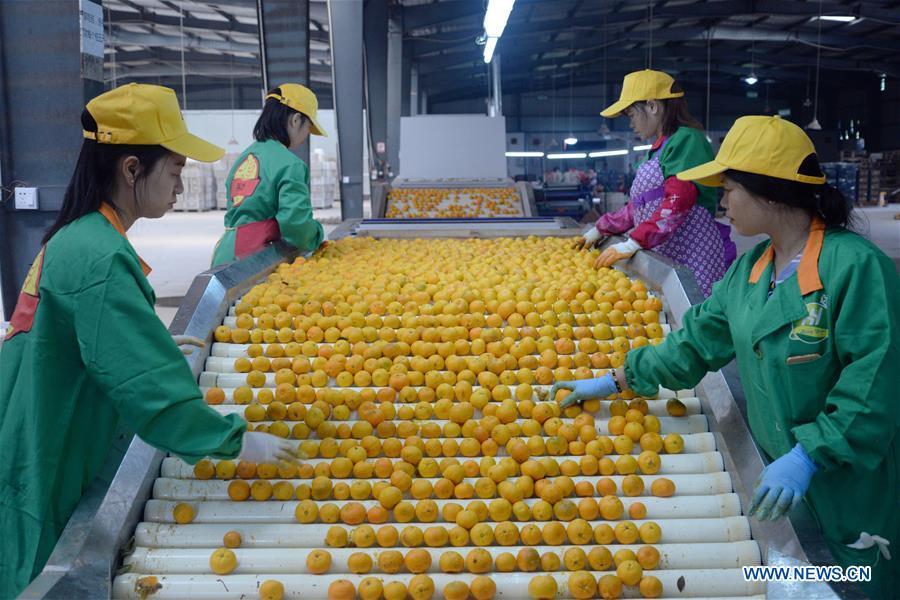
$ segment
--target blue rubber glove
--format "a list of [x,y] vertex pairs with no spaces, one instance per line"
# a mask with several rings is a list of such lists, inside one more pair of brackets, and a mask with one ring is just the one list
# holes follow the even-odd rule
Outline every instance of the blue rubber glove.
[[576,404],[580,404],[589,399],[604,398],[617,392],[617,387],[612,373],[608,373],[600,378],[568,381],[559,381],[554,383],[551,389],[549,397],[551,401],[555,400],[557,391],[561,389],[569,390],[573,392],[560,402],[560,408],[566,408]]
[[818,468],[798,442],[791,451],[772,462],[764,469],[756,483],[753,497],[747,515],[751,516],[755,513],[758,520],[777,520],[800,502],[807,490],[812,477]]

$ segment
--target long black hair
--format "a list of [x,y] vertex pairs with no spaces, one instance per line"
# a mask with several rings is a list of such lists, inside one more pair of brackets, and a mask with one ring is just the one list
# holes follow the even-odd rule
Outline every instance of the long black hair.
[[[293,109],[282,103],[276,98],[267,98],[263,110],[254,127],[253,134],[255,139],[260,142],[264,142],[270,139],[275,139],[286,147],[290,147],[290,139],[287,129],[288,120],[295,114],[300,114],[304,122],[308,120],[307,116]],[[281,96],[282,92],[280,87],[276,87],[268,93]]]
[[[139,145],[101,144],[91,139],[84,139],[74,171],[65,193],[62,206],[56,221],[47,231],[41,243],[46,244],[56,232],[66,225],[85,215],[98,210],[103,202],[109,202],[114,187],[116,171],[121,158],[128,156],[136,156],[142,167],[141,173],[136,174],[133,190],[136,203],[138,186],[160,160],[170,155],[170,151],[158,145]],[[97,132],[96,121],[85,108],[80,118],[84,131]]]
[[[704,129],[702,124],[695,118],[690,113],[687,102],[684,96],[658,100],[662,107],[661,129],[664,136],[671,136],[680,127],[684,126],[700,130]],[[647,101],[641,101],[632,105],[642,111],[647,111]],[[683,88],[676,82],[673,83],[669,90],[674,93],[683,92]]]
[[[812,216],[819,216],[824,222],[826,228],[852,228],[855,220],[852,206],[838,189],[828,184],[811,184],[735,170],[726,170],[724,176],[739,184],[752,194],[758,197],[781,205],[804,210]],[[819,177],[823,175],[817,156],[811,153],[799,167],[798,174]]]

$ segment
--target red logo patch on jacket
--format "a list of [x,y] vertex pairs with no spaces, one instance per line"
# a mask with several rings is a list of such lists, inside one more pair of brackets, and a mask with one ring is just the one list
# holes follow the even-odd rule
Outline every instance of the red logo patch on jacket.
[[260,182],[259,175],[259,160],[252,154],[248,154],[242,163],[236,169],[233,176],[230,188],[230,194],[234,206],[238,206],[242,203],[244,199],[252,195]]
[[43,264],[45,248],[42,248],[36,257],[27,275],[16,304],[16,308],[11,318],[5,340],[10,339],[19,333],[30,331],[33,325],[35,314],[40,300],[39,293],[39,287]]

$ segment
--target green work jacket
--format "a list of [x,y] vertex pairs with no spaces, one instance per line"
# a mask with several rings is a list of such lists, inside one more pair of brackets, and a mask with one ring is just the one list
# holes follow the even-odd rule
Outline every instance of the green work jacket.
[[[771,459],[781,457],[799,442],[818,467],[805,497],[833,554],[840,565],[870,565],[877,580],[865,588],[872,597],[888,597],[900,580],[900,505],[900,281],[892,261],[869,241],[844,229],[825,230],[820,221],[814,223],[797,272],[767,295],[773,267],[771,244],[765,241],[741,257],[713,288],[710,298],[686,312],[681,329],[670,334],[661,345],[636,349],[628,354],[625,365],[627,381],[638,394],[655,395],[658,385],[673,389],[691,388],[709,371],[717,370],[736,358],[746,399],[750,428],[757,443]],[[864,550],[847,548],[865,532],[890,540],[893,560],[882,558],[876,545]]]
[[242,226],[272,219],[278,223],[281,239],[304,252],[315,250],[324,239],[324,231],[320,223],[313,218],[310,196],[310,182],[309,169],[303,161],[277,140],[268,140],[264,142],[254,142],[236,160],[226,181],[228,207],[224,221],[226,231],[217,244],[212,261],[212,266],[234,262],[238,257],[235,252],[237,229]]
[[101,469],[119,422],[147,442],[193,463],[208,455],[229,459],[238,456],[246,423],[238,416],[223,417],[205,403],[187,362],[154,311],[155,295],[144,274],[148,270],[127,240],[113,210],[89,213],[59,230],[38,254],[25,283],[0,354],[0,475],[0,598],[14,598],[42,569],[84,491]]

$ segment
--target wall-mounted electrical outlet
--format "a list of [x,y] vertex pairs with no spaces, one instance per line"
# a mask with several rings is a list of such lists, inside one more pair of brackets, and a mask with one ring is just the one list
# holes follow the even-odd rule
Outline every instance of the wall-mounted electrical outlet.
[[38,210],[38,188],[32,187],[15,187],[15,208],[19,210]]

